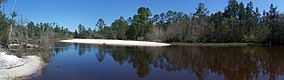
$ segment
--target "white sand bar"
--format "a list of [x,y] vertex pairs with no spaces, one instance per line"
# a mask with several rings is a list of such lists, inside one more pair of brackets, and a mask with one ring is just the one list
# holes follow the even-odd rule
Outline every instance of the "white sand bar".
[[40,58],[41,57],[33,56],[27,56],[23,58],[19,58],[15,56],[11,55],[6,55],[5,52],[0,52],[1,60],[0,78],[0,80],[11,80],[18,77],[28,76],[31,75],[42,68],[42,62]]
[[114,40],[98,39],[73,39],[69,40],[62,40],[58,42],[74,43],[79,43],[94,44],[107,45],[111,45],[126,46],[144,46],[157,47],[170,46],[170,44],[164,43],[153,42],[143,41],[138,41],[122,40]]

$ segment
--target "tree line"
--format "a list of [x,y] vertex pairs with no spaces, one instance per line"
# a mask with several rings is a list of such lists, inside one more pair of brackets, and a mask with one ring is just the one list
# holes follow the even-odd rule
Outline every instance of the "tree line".
[[[159,14],[152,15],[151,10],[146,7],[140,7],[135,15],[126,19],[122,16],[114,21],[110,26],[106,25],[103,19],[98,19],[95,29],[87,28],[81,24],[77,27],[79,28],[73,32],[65,28],[53,23],[40,23],[36,24],[32,22],[26,24],[17,22],[13,18],[18,15],[14,12],[11,13],[12,18],[7,17],[3,11],[0,17],[0,42],[7,43],[8,41],[15,40],[25,42],[29,40],[52,39],[80,38],[107,39],[132,40],[145,40],[149,41],[170,42],[177,42],[200,43],[267,43],[276,44],[283,43],[284,37],[281,35],[284,35],[284,14],[279,12],[276,7],[272,3],[268,11],[261,11],[250,2],[245,5],[243,2],[238,2],[235,0],[229,0],[227,5],[224,10],[209,14],[209,12],[206,7],[204,3],[199,3],[194,13],[188,14],[182,12],[172,11],[163,12]],[[4,3],[1,3],[2,12],[4,7],[2,7]]]
[[[14,41],[20,43],[38,43],[43,42],[48,40],[65,39],[69,38],[73,38],[73,32],[69,30],[69,29],[54,23],[36,23],[32,22],[32,21],[25,24],[18,23],[14,20],[12,20],[2,15],[0,15],[0,42],[5,43],[11,43]],[[9,40],[8,36],[10,32],[10,25],[14,25],[13,26],[11,34],[11,39]]]
[[48,42],[61,39],[66,39],[73,38],[74,33],[67,28],[66,28],[55,23],[35,23],[31,21],[25,24],[13,23],[13,31],[11,32],[11,36],[10,41],[8,37],[10,27],[6,27],[11,25],[11,23],[6,20],[8,18],[2,19],[0,15],[0,31],[1,29],[0,36],[0,42],[7,44],[12,43],[27,44],[31,44],[44,45],[51,44]]
[[245,5],[243,2],[238,2],[235,0],[229,0],[227,5],[224,10],[209,14],[209,12],[206,7],[204,3],[199,3],[197,7],[195,12],[191,14],[187,14],[182,12],[172,11],[165,12],[158,14],[152,15],[150,9],[145,7],[141,7],[137,10],[137,14],[127,19],[121,17],[116,20],[109,26],[104,23],[103,19],[99,19],[96,25],[97,29],[85,29],[84,25],[79,25],[77,30],[75,31],[74,36],[76,38],[100,38],[109,39],[132,40],[146,40],[150,41],[171,42],[178,42],[201,43],[267,43],[276,44],[283,43],[284,39],[284,20],[284,14],[279,12],[276,7],[272,3],[268,12],[264,10],[261,12],[259,8],[255,7],[251,1]]
[[4,44],[9,44],[13,43],[22,44],[36,44],[41,46],[44,45],[50,44],[49,41],[51,40],[64,39],[69,38],[73,38],[73,32],[69,30],[69,29],[54,23],[35,23],[31,21],[31,22],[26,23],[23,19],[19,20],[15,20],[15,17],[19,16],[15,10],[15,8],[16,0],[14,0],[14,3],[13,10],[11,13],[10,17],[5,13],[5,9],[4,5],[6,4],[8,0],[0,0],[1,7],[0,24],[0,42]]

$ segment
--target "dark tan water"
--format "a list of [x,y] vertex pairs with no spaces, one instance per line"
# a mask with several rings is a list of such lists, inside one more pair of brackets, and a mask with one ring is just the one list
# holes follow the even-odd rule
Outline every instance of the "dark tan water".
[[47,61],[48,65],[43,70],[41,74],[32,78],[34,80],[140,80],[138,79],[145,80],[251,80],[284,79],[284,48],[278,47],[247,47],[243,48],[237,47],[228,48],[220,47],[211,48],[205,47],[186,47],[178,46],[157,48],[153,47],[128,47],[106,46],[95,45],[79,44],[59,44],[53,47],[53,56]]

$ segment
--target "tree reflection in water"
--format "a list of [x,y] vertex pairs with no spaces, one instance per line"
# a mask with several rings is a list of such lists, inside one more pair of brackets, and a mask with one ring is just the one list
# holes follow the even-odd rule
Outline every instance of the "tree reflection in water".
[[143,78],[147,76],[151,71],[151,69],[156,68],[166,71],[170,72],[181,71],[187,71],[191,73],[194,73],[197,78],[201,80],[206,79],[205,77],[209,74],[214,73],[224,77],[224,79],[233,80],[248,80],[262,78],[259,76],[269,76],[269,78],[273,80],[277,79],[279,75],[283,75],[284,71],[284,48],[278,47],[247,47],[241,48],[235,47],[231,48],[227,47],[184,47],[180,46],[168,47],[162,47],[158,48],[154,47],[129,47],[107,46],[100,46],[81,44],[76,44],[78,50],[79,48],[79,55],[84,55],[84,51],[90,49],[94,49],[94,47],[98,49],[98,53],[96,53],[97,59],[100,62],[104,62],[105,57],[108,56],[112,57],[114,61],[122,65],[127,64],[131,64],[136,71],[138,77]]

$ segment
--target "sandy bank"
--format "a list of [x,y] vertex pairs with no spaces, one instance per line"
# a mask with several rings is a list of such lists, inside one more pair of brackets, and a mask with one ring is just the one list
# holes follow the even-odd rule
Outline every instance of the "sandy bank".
[[17,77],[27,76],[31,75],[36,72],[36,71],[41,69],[42,65],[42,61],[41,61],[40,57],[34,56],[28,56],[21,58],[15,57],[17,56],[7,55],[3,53],[5,52],[0,52],[1,53],[0,56],[2,56],[1,62],[1,66],[2,66],[0,70],[0,80],[10,80]]
[[108,45],[112,45],[127,46],[144,46],[159,47],[166,46],[170,46],[170,44],[164,43],[153,42],[141,41],[137,41],[121,40],[114,40],[98,39],[73,39],[69,40],[62,40],[58,42],[74,43],[82,43],[93,44]]
[[256,46],[263,46],[263,44],[251,43],[171,43],[172,46],[183,46],[198,47],[241,47]]

